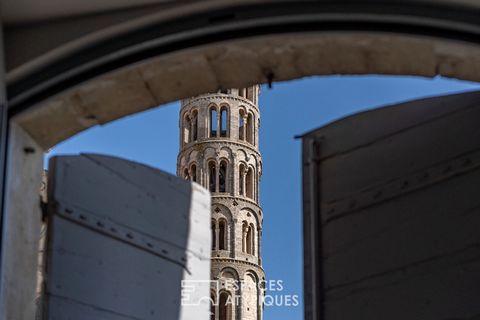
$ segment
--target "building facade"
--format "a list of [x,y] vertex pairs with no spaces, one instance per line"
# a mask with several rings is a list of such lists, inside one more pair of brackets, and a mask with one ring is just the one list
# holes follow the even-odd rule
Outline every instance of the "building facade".
[[212,320],[259,320],[263,318],[263,285],[265,280],[261,257],[261,245],[263,213],[259,205],[259,182],[262,172],[262,161],[259,149],[259,137],[260,115],[258,105],[259,85],[247,88],[224,90],[214,94],[206,94],[182,101],[180,113],[180,150],[177,162],[177,175],[195,182],[208,189],[212,196],[212,215],[211,222],[212,242],[211,281]]

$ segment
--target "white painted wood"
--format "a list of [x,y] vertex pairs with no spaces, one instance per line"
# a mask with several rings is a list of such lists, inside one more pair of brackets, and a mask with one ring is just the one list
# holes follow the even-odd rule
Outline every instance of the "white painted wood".
[[[182,306],[182,280],[208,280],[210,269],[210,234],[209,230],[210,212],[210,195],[205,189],[158,170],[136,163],[112,157],[96,155],[54,157],[49,167],[49,226],[47,268],[47,304],[46,319],[192,319],[192,314],[201,319],[208,319],[209,309],[208,300],[195,306]],[[209,297],[209,286],[199,286],[197,294]]]
[[[324,227],[324,254],[326,286],[331,287],[339,286],[389,272],[395,273],[393,270],[414,268],[416,264],[432,262],[450,255],[455,255],[470,247],[479,246],[476,250],[480,256],[480,239],[478,233],[480,222],[480,202],[479,191],[471,187],[473,182],[480,182],[480,169],[468,175],[462,175],[447,182],[438,184],[433,186],[360,211],[344,218],[333,221]],[[354,268],[341,268],[353,261],[362,261]],[[480,298],[480,285],[477,293]]]
[[304,136],[317,139],[323,139],[321,159],[330,157],[334,155],[344,153],[355,148],[366,145],[380,139],[400,133],[406,129],[415,127],[446,116],[450,114],[479,104],[480,98],[480,91],[475,91],[471,92],[415,100],[366,111],[340,119],[310,132]]
[[[341,153],[322,162],[322,181],[329,187],[324,190],[323,197],[323,202],[329,202],[348,197],[363,189],[383,184],[389,180],[401,177],[414,172],[425,169],[437,163],[441,163],[478,148],[480,139],[480,131],[478,127],[480,116],[480,92],[473,107],[468,99],[456,104],[456,111],[440,118],[418,125],[414,114],[409,113],[408,117],[410,130],[401,130],[393,135],[385,135],[374,140],[366,141],[366,145],[353,149],[349,152]],[[373,132],[378,124],[383,131],[385,125],[382,119],[371,119],[370,128]],[[421,106],[415,106],[402,105],[400,110],[414,108],[419,111],[424,111]],[[356,132],[346,130],[344,138],[356,136]],[[402,122],[399,115],[398,122]],[[436,109],[442,109],[440,105]],[[329,140],[328,135],[325,141]]]
[[[306,247],[318,249],[306,251],[306,267],[318,262],[315,275],[321,278],[322,299],[319,318],[328,320],[399,319],[473,319],[480,314],[480,232],[480,125],[480,93],[477,92],[409,102],[348,117],[305,136],[304,157],[305,173],[316,172],[313,176],[304,176],[306,222],[322,220],[306,236]],[[313,279],[311,270],[306,268],[306,287],[310,295],[314,292],[308,282]],[[306,147],[307,143],[318,143],[317,153]],[[309,318],[319,308],[306,306]],[[315,237],[320,237],[320,243],[315,243]]]

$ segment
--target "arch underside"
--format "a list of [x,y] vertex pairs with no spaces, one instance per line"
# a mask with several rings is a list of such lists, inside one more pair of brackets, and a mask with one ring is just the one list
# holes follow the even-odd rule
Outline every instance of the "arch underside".
[[91,127],[170,102],[208,92],[214,92],[220,88],[244,87],[270,81],[283,81],[316,75],[357,74],[410,75],[428,77],[442,76],[474,81],[480,81],[480,49],[474,44],[428,37],[371,32],[350,32],[349,31],[274,35],[231,41],[184,50],[144,61],[95,78],[55,95],[17,115],[16,120],[41,146],[47,149],[77,133]]

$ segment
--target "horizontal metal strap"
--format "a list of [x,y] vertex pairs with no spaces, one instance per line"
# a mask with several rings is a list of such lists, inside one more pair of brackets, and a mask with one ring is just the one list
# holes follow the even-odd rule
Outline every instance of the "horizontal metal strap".
[[458,175],[467,173],[480,167],[480,151],[475,151],[437,165],[431,167],[425,170],[418,171],[400,178],[392,180],[387,183],[377,187],[362,191],[350,197],[330,203],[322,203],[321,208],[323,225],[359,210],[393,199],[420,189],[425,188]]
[[78,208],[73,209],[58,203],[55,215],[68,220],[84,227],[125,243],[179,265],[188,271],[187,264],[187,259],[190,254],[185,250],[180,248],[165,241],[160,240],[122,225],[110,220],[96,215]]

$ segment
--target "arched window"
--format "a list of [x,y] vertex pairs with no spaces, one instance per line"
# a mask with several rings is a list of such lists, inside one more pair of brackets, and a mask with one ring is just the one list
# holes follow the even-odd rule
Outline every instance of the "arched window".
[[251,225],[247,227],[246,242],[246,253],[249,254],[253,254],[253,228]]
[[240,164],[239,169],[239,194],[243,196],[245,195],[245,166],[242,164]]
[[240,110],[239,113],[239,125],[238,123],[239,129],[239,139],[241,140],[245,140],[245,125],[244,114],[243,110]]
[[192,134],[192,141],[196,141],[198,138],[198,114],[196,110],[194,112],[193,110],[191,122],[192,122],[192,130],[191,128]]
[[183,174],[184,179],[186,180],[190,180],[190,176],[187,168],[185,168]]
[[247,123],[247,142],[254,144],[254,123],[255,125],[254,115],[251,113],[248,114]]
[[228,112],[227,107],[222,107],[220,113],[220,136],[223,137],[227,137],[228,123]]
[[229,293],[224,291],[225,292],[221,292],[219,299],[219,320],[232,320],[232,302]]
[[247,251],[247,247],[246,238],[248,230],[248,225],[246,221],[243,221],[242,226],[242,252],[246,252]]
[[254,174],[253,169],[254,168],[250,167],[247,172],[246,177],[246,196],[249,198],[253,199],[254,191]]
[[211,225],[212,240],[211,244],[212,242],[212,250],[215,250],[216,248],[216,225],[214,220],[212,220]]
[[254,229],[253,224],[249,224],[245,221],[244,220],[242,227],[242,252],[249,254],[254,254]]
[[217,112],[215,108],[211,108],[210,111],[210,132],[209,136],[212,137],[216,137],[217,135]]
[[210,307],[210,320],[215,320],[215,307],[216,303],[215,294],[214,292],[211,292]]
[[227,190],[226,186],[227,176],[227,163],[226,161],[222,161],[220,162],[219,173],[219,192],[226,192]]
[[216,166],[215,162],[211,161],[213,162],[209,162],[209,191],[212,192],[216,192]]
[[192,164],[190,169],[190,173],[191,179],[192,181],[197,182],[197,168],[195,164]]
[[184,119],[183,129],[184,129],[183,139],[183,143],[187,145],[190,141],[191,123],[190,117],[187,114]]
[[220,220],[219,225],[219,250],[226,250],[227,246],[227,228],[225,220]]

